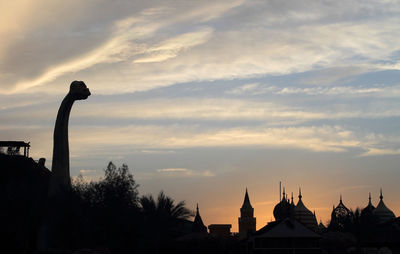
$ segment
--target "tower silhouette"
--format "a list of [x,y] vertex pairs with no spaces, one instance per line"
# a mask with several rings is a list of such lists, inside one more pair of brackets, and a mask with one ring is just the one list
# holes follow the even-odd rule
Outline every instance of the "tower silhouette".
[[196,213],[193,226],[193,232],[202,232],[207,233],[207,228],[204,224],[200,215],[198,204],[197,203],[196,212]]
[[238,219],[239,229],[239,234],[246,234],[249,232],[255,232],[256,230],[256,219],[254,216],[254,209],[251,205],[248,194],[247,187],[246,190],[243,204],[240,210],[241,215]]

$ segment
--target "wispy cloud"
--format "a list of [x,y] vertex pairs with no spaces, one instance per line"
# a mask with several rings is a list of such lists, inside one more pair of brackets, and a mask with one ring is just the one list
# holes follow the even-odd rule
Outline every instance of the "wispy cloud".
[[372,148],[368,148],[366,152],[360,155],[361,156],[372,156],[389,155],[400,155],[400,149],[388,149]]
[[205,43],[212,35],[213,29],[209,28],[204,28],[197,31],[183,34],[176,37],[175,38],[171,38],[145,50],[145,52],[134,59],[133,63],[141,63],[162,62],[168,59],[176,57],[181,51],[186,50],[192,47]]
[[244,94],[251,92],[255,91],[253,90],[258,90],[257,88],[259,87],[259,83],[249,83],[251,84],[246,84],[242,86],[229,90],[226,92],[229,94],[239,95]]
[[218,147],[241,147],[252,146],[297,149],[304,149],[319,152],[327,151],[336,152],[346,151],[347,148],[359,147],[364,144],[350,131],[338,126],[323,126],[275,128],[235,128],[203,131],[199,128],[186,126],[130,126],[110,129],[108,128],[93,128],[89,131],[85,131],[84,129],[72,131],[71,140],[75,143],[77,147],[86,147],[82,144],[90,144],[91,147],[103,144],[114,145],[129,145],[133,147],[162,148]]
[[135,47],[139,48],[140,46],[136,44],[132,44],[131,40],[142,38],[149,35],[159,29],[160,25],[148,22],[153,16],[149,14],[159,13],[147,10],[142,13],[142,15],[134,19],[130,18],[116,22],[116,30],[109,40],[99,47],[83,55],[81,55],[72,60],[67,61],[50,68],[37,78],[17,83],[14,90],[11,90],[12,93],[19,92],[34,87],[42,85],[54,80],[58,77],[67,73],[80,71],[88,68],[100,63],[113,63],[123,61],[129,56],[128,52],[131,52]]
[[209,39],[214,29],[204,26],[196,32],[186,32],[157,43],[153,42],[163,36],[154,34],[161,29],[166,28],[172,25],[187,22],[191,23],[195,20],[205,22],[218,17],[233,8],[243,3],[243,1],[233,1],[229,3],[217,2],[209,4],[206,12],[199,11],[199,9],[205,9],[204,5],[192,4],[187,5],[187,8],[193,7],[197,11],[189,10],[178,10],[168,7],[148,8],[133,17],[128,17],[115,21],[111,33],[107,35],[108,39],[103,43],[97,47],[80,54],[73,58],[67,57],[56,63],[44,70],[40,70],[41,74],[33,78],[26,78],[10,87],[1,86],[0,91],[7,94],[25,91],[30,92],[31,88],[42,86],[64,75],[81,71],[86,70],[96,65],[101,64],[124,63],[128,64],[132,61],[137,64],[140,63],[160,62],[177,56],[180,52],[205,42]]
[[[280,104],[273,102],[255,101],[247,99],[213,99],[181,98],[178,103],[173,99],[155,99],[114,103],[91,104],[87,105],[80,111],[76,113],[76,116],[88,118],[100,117],[104,118],[127,119],[185,119],[208,120],[258,120],[266,123],[274,121],[278,119],[283,120],[297,120],[302,122],[310,120],[325,119],[374,118],[393,117],[400,116],[400,110],[396,109],[393,103],[386,104],[383,102],[370,102],[368,107],[346,103],[333,104],[328,107],[322,107],[316,108],[305,105],[303,106],[291,105],[290,103]],[[97,111],[98,107],[104,108],[101,112]],[[395,97],[395,92],[391,94]]]
[[80,172],[79,173],[83,174],[84,175],[88,175],[96,173],[96,170],[82,169],[78,171]]
[[209,170],[201,171],[193,170],[185,168],[163,168],[165,169],[160,169],[156,170],[157,172],[169,177],[196,177],[194,176],[210,177],[215,176],[215,174]]
[[176,153],[175,151],[171,150],[141,150],[141,153],[148,154],[172,154]]

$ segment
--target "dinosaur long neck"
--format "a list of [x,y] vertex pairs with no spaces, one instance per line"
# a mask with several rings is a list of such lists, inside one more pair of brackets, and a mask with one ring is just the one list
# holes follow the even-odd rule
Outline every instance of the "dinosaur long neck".
[[74,100],[70,94],[68,93],[61,103],[58,113],[56,121],[54,130],[53,143],[53,149],[52,170],[53,174],[52,178],[54,179],[52,182],[50,191],[54,194],[60,190],[64,190],[70,186],[70,179],[69,156],[68,126],[70,113]]

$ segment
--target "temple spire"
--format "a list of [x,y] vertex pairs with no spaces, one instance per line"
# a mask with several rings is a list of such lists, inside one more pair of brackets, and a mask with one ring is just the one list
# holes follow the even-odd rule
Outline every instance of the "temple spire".
[[243,204],[241,208],[240,209],[240,217],[238,218],[239,228],[239,234],[247,234],[248,231],[255,232],[256,230],[256,218],[254,218],[254,209],[251,205],[248,193],[247,186],[246,188],[245,195]]
[[199,211],[199,207],[197,202],[196,209],[196,214],[194,219],[192,231],[195,232],[207,232],[207,228],[204,224],[201,217]]
[[342,194],[340,194],[340,203],[342,203]]
[[301,200],[302,199],[301,188],[300,186],[299,189],[299,194],[298,198]]
[[243,208],[252,208],[249,198],[247,187],[246,186],[246,190],[244,200],[242,207]]
[[287,201],[286,200],[285,187],[283,187],[283,191],[282,196],[283,194],[282,200],[283,200]]
[[371,202],[371,193],[369,191],[369,205],[373,204]]

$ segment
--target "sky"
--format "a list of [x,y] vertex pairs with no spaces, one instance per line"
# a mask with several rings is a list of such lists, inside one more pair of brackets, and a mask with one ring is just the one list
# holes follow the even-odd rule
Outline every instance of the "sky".
[[377,205],[381,186],[386,205],[398,216],[400,212],[399,188],[400,135],[400,1],[388,0],[298,1],[294,0],[172,1],[97,0],[71,1],[18,0],[0,1],[0,140],[21,140],[31,142],[31,155],[35,160],[45,156],[47,167],[51,168],[52,134],[57,111],[73,80],[84,80],[92,94],[87,100],[76,102],[72,109],[69,126],[71,176],[83,175],[88,181],[100,179],[109,161],[119,166],[126,162],[139,185],[140,194],[156,194],[162,190],[177,201],[185,200],[189,208],[194,209],[198,202],[204,224],[232,224],[232,231],[238,231],[237,219],[247,186],[259,229],[273,219],[272,211],[279,198],[279,180],[290,196],[293,191],[296,203],[300,186],[304,203],[324,224],[329,220],[332,206],[338,204],[340,194],[346,206],[353,209],[366,206],[371,191],[373,204]]

